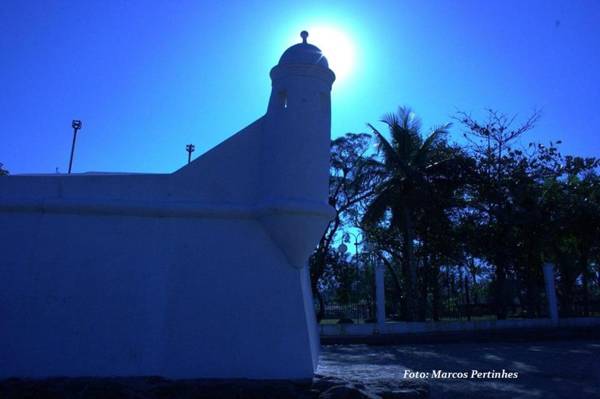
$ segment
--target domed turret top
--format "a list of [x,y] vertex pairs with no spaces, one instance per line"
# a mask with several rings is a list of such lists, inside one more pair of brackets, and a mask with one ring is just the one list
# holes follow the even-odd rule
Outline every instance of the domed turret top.
[[308,33],[307,31],[302,31],[300,35],[302,39],[302,43],[297,44],[290,47],[284,52],[279,61],[279,65],[290,65],[294,64],[315,65],[319,65],[328,69],[328,63],[326,59],[319,48],[311,44],[307,43]]

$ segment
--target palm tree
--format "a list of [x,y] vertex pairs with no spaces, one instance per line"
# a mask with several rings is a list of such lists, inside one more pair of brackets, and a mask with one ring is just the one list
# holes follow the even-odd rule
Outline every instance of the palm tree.
[[388,127],[391,140],[386,139],[382,133],[372,125],[368,125],[375,135],[382,158],[381,166],[385,177],[376,190],[374,198],[368,206],[362,221],[365,228],[377,226],[385,228],[389,234],[400,236],[402,244],[401,259],[402,272],[404,283],[404,293],[406,300],[406,317],[410,320],[416,320],[418,311],[417,274],[417,263],[415,257],[415,224],[419,211],[426,209],[425,205],[433,192],[433,185],[446,172],[450,158],[441,139],[447,134],[450,124],[438,126],[425,138],[421,136],[421,122],[408,107],[400,107],[397,114],[386,114],[381,121]]

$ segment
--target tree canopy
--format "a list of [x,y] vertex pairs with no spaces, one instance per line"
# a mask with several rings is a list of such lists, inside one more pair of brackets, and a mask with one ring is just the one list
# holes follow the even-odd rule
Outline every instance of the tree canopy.
[[[383,129],[367,123],[370,133],[349,134],[332,141],[330,200],[337,212],[311,260],[311,275],[315,294],[319,301],[319,318],[324,316],[325,296],[339,302],[357,301],[350,291],[362,292],[366,301],[372,301],[371,283],[365,279],[375,262],[386,265],[386,287],[391,303],[389,313],[402,320],[439,319],[453,308],[469,318],[477,306],[486,306],[500,319],[507,318],[517,307],[522,317],[539,317],[545,313],[542,266],[546,262],[555,263],[561,314],[589,314],[600,298],[600,184],[599,159],[560,154],[560,142],[523,144],[526,134],[535,127],[541,115],[536,111],[522,122],[496,111],[488,110],[486,119],[480,121],[463,112],[458,112],[453,121],[462,134],[462,144],[450,142],[451,123],[436,125],[424,135],[421,121],[409,107],[400,107],[396,113],[386,114],[382,119]],[[355,251],[348,251],[346,243],[352,242],[350,235],[354,237]]]

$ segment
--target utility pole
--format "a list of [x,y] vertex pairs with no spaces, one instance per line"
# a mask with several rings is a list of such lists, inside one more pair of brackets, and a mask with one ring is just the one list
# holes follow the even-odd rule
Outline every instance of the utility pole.
[[188,165],[191,161],[191,155],[195,150],[195,145],[191,144],[187,144],[186,146],[186,150],[188,153]]
[[78,130],[82,128],[82,122],[79,120],[73,120],[72,122],[73,134],[73,138],[71,152],[68,171],[68,174],[71,174],[73,158],[77,134]]

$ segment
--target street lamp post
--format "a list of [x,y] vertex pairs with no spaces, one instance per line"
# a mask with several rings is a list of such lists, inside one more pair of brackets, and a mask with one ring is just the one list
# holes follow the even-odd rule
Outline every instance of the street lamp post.
[[187,144],[186,146],[186,150],[188,153],[188,165],[191,161],[191,155],[195,150],[195,145],[191,144]]
[[359,247],[358,235],[354,233],[350,232],[346,232],[354,238],[355,251],[355,255],[357,260],[357,267],[359,264],[359,251],[358,247]]
[[71,174],[74,152],[76,141],[77,133],[82,127],[82,122],[79,120],[73,120],[72,122],[73,134],[73,138],[70,157],[68,172],[68,174]]

